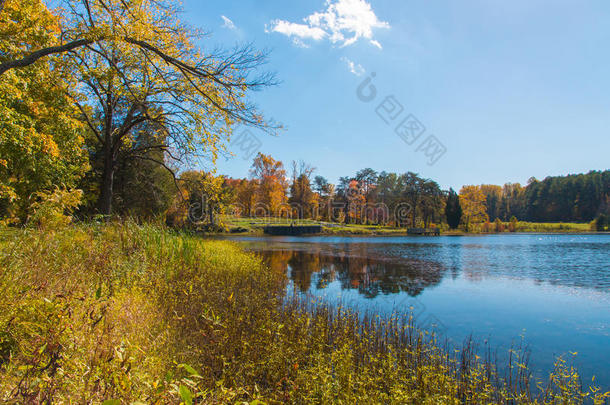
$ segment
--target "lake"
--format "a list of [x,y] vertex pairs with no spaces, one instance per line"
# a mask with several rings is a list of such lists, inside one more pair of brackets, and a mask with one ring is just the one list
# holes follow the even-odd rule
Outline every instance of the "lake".
[[437,333],[458,346],[470,335],[482,344],[486,341],[497,350],[500,359],[507,354],[510,346],[525,342],[531,351],[531,368],[539,375],[549,371],[557,355],[573,359],[587,386],[594,374],[598,385],[610,390],[610,235],[538,234],[501,234],[482,236],[401,237],[256,237],[241,236],[227,237],[262,255],[269,265],[286,272],[290,281],[288,287],[290,293],[310,294],[332,303],[340,303],[362,311],[385,315],[395,312],[413,314],[418,324]]

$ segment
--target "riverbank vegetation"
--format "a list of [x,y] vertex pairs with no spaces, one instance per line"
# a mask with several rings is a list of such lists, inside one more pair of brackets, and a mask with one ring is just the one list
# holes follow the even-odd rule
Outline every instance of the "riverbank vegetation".
[[471,345],[455,351],[403,318],[385,319],[361,317],[340,308],[329,308],[317,302],[291,299],[285,296],[286,275],[228,242],[210,241],[150,225],[125,224],[96,224],[20,230],[2,227],[0,247],[0,399],[5,403],[87,402],[124,403],[355,403],[545,403],[581,403],[587,398],[601,405],[605,397],[594,388],[581,387],[577,372],[560,359],[554,372],[541,382],[529,377],[525,357],[517,357],[510,369],[494,370],[492,358],[478,357]]

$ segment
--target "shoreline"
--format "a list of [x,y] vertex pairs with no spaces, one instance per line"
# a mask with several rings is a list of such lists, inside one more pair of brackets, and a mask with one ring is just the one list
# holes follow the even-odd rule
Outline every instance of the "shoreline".
[[610,235],[610,232],[580,231],[569,231],[563,230],[561,231],[538,231],[496,232],[483,233],[465,232],[443,232],[439,235],[415,235],[404,232],[383,232],[379,233],[371,232],[323,232],[314,234],[300,235],[268,235],[261,231],[229,232],[219,232],[209,233],[196,231],[196,233],[206,236],[211,236],[215,237],[219,236],[254,237],[295,237],[300,238],[323,237],[377,237],[382,238],[397,237],[433,238],[446,236],[451,237],[474,237],[498,235],[605,235]]

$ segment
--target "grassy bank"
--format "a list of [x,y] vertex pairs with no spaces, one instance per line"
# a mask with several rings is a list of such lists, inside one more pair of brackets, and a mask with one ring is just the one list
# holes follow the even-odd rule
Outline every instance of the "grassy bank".
[[[75,226],[56,231],[20,230],[0,231],[0,401],[7,403],[171,403],[409,403],[413,404],[508,403],[579,403],[594,396],[588,389],[580,389],[576,372],[560,361],[550,377],[538,385],[528,377],[527,369],[516,361],[512,369],[496,373],[490,363],[476,357],[472,350],[448,351],[436,345],[432,337],[415,329],[406,319],[360,321],[357,315],[309,302],[287,301],[283,294],[286,282],[285,273],[264,266],[256,256],[245,253],[229,242],[207,241],[151,226],[128,224]],[[605,401],[598,393],[596,402]]]
[[[343,224],[306,219],[294,221],[282,218],[249,218],[222,216],[221,221],[225,224],[227,231],[231,232],[263,235],[263,228],[267,225],[289,226],[290,224],[301,225],[323,225],[323,234],[332,235],[380,235],[384,236],[395,235],[407,235],[407,229],[388,226],[356,224]],[[536,223],[520,221],[515,224],[514,232],[529,233],[579,233],[592,232],[590,223]],[[501,224],[501,232],[496,232],[496,224],[472,224],[468,233],[462,229],[451,230],[445,225],[441,226],[442,233],[448,235],[483,234],[494,233],[509,233],[511,228],[509,221]]]

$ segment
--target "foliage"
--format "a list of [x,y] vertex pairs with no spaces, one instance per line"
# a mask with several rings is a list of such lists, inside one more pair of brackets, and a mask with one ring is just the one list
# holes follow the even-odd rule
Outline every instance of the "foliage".
[[460,200],[458,194],[452,189],[450,189],[448,194],[445,211],[446,218],[447,222],[451,229],[456,229],[459,225],[461,221],[462,215],[462,209],[460,204]]
[[[31,213],[31,205],[37,192],[50,192],[55,187],[72,188],[87,168],[83,145],[84,127],[68,94],[73,94],[75,85],[71,70],[62,64],[43,61],[38,64],[6,73],[0,76],[0,176],[0,217],[15,218],[23,222]],[[8,0],[0,14],[0,61],[14,57],[33,47],[44,46],[56,40],[58,32],[58,18],[39,0],[26,0],[22,1]]]
[[0,396],[4,403],[190,403],[409,403],[413,404],[508,403],[581,403],[594,398],[600,405],[609,394],[582,390],[577,373],[561,360],[547,381],[534,381],[520,359],[510,370],[511,379],[499,378],[492,364],[476,356],[470,344],[450,353],[438,347],[433,336],[417,330],[409,319],[385,319],[363,317],[340,308],[328,308],[314,301],[294,301],[282,295],[287,282],[284,270],[262,264],[260,259],[227,242],[203,240],[150,226],[139,226],[129,223],[67,227],[52,233],[33,230],[8,232],[0,243]]
[[592,225],[592,229],[596,231],[601,232],[610,230],[610,215],[606,214],[601,214],[593,221]]
[[288,186],[286,178],[286,172],[282,162],[274,159],[270,155],[266,155],[259,153],[255,158],[250,172],[253,179],[257,181],[257,201],[258,209],[262,213],[255,213],[255,215],[264,215],[268,216],[275,215],[280,216],[285,215],[291,211],[285,204],[287,200],[286,190]]
[[496,218],[500,217],[500,207],[502,199],[502,187],[495,185],[480,185],[481,190],[486,197],[485,204],[487,213],[491,222],[495,222]]
[[[127,2],[120,0],[98,2],[64,0],[65,11],[61,23],[62,35],[73,40],[89,36],[92,42],[65,54],[64,58],[74,71],[79,84],[79,97],[74,100],[95,141],[93,150],[102,164],[98,207],[101,214],[111,215],[116,169],[124,158],[146,160],[173,171],[164,159],[183,162],[194,157],[215,160],[230,135],[235,124],[244,124],[272,131],[278,127],[267,122],[248,100],[249,92],[273,84],[273,78],[267,74],[257,74],[257,69],[265,61],[265,54],[257,51],[248,46],[228,52],[205,52],[195,46],[201,35],[181,21],[178,3],[172,0]],[[150,151],[161,152],[163,159],[150,155]]]
[[521,219],[544,222],[557,222],[561,221],[572,222],[588,222],[592,220],[598,215],[603,213],[610,214],[610,170],[603,171],[592,171],[586,174],[571,175],[567,176],[547,177],[542,181],[532,180],[526,189],[526,202],[527,212],[525,217],[518,217]]
[[48,230],[60,228],[67,225],[73,221],[71,215],[81,202],[83,194],[81,190],[67,190],[58,188],[51,192],[40,192],[36,193],[37,201],[32,204],[33,215],[28,219],[28,225],[37,227],[43,229]]
[[296,207],[296,215],[292,215],[293,218],[301,218],[314,216],[313,210],[317,209],[318,201],[318,195],[313,192],[311,188],[310,180],[306,174],[300,174],[292,183],[290,189],[290,197],[288,201],[292,207]]
[[460,205],[463,211],[462,220],[467,233],[469,230],[472,223],[481,223],[489,221],[485,206],[486,198],[479,186],[464,186],[460,191],[459,195]]

